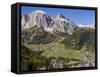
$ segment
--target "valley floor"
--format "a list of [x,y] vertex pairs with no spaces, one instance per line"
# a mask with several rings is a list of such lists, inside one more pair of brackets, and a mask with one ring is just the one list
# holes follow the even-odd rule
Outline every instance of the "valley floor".
[[[25,46],[33,52],[40,53],[39,55],[40,55],[49,59],[51,59],[51,62],[53,65],[54,69],[60,68],[60,69],[65,67],[63,67],[63,65],[64,61],[63,60],[66,60],[68,61],[66,62],[65,62],[67,66],[67,67],[64,68],[72,68],[83,67],[95,66],[95,59],[94,61],[95,55],[93,53],[85,52],[87,51],[77,50],[68,48],[64,48],[66,47],[62,44],[56,43],[49,43],[47,44],[25,44]],[[64,58],[63,59],[61,62],[60,59],[60,58]],[[53,63],[52,62],[53,60]]]

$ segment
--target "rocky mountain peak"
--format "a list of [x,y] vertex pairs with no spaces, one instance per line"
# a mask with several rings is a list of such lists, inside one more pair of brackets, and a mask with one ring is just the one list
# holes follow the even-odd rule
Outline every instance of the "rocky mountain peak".
[[58,14],[57,17],[60,18],[65,18],[63,19],[67,18],[62,14]]
[[34,11],[30,13],[23,16],[22,15],[21,23],[22,29],[25,29],[30,28],[34,26],[40,27],[41,25],[43,27],[45,31],[52,33],[63,34],[61,33],[66,34],[67,34],[71,35],[77,27],[71,20],[67,19],[66,18],[63,14],[61,14],[54,16],[49,16],[46,12],[39,10],[35,10],[37,11]]

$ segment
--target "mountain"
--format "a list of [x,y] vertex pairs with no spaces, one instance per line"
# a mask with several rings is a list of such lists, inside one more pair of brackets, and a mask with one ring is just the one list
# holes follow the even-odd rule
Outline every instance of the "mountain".
[[52,18],[54,22],[54,24],[52,24],[52,28],[53,28],[55,33],[60,33],[61,34],[62,33],[72,35],[77,28],[77,26],[68,18],[67,18],[61,14],[60,14],[56,16],[53,16]]
[[35,10],[37,11],[34,11],[30,13],[23,16],[22,15],[21,22],[22,30],[30,28],[35,26],[40,27],[42,26],[43,27],[45,31],[55,34],[65,34],[72,35],[73,33],[77,28],[77,27],[72,21],[67,18],[62,14],[61,14],[54,16],[49,16],[47,13],[40,10]]

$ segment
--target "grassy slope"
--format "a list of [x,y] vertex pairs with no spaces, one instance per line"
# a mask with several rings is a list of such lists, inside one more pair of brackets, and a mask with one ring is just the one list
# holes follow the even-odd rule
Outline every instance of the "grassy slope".
[[33,51],[41,47],[47,47],[51,48],[49,47],[53,48],[51,47],[55,48],[52,50],[48,50],[42,53],[42,54],[40,55],[45,56],[49,58],[50,57],[60,57],[69,58],[80,59],[85,57],[84,52],[80,52],[79,50],[70,49],[66,49],[63,44],[54,43],[50,43],[48,44],[40,45],[38,45],[34,44],[36,45],[32,44],[27,44],[26,46]]

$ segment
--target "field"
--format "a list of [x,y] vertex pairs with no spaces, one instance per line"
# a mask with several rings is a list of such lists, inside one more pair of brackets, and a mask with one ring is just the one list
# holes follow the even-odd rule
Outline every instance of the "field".
[[68,49],[65,48],[63,44],[51,43],[50,44],[40,45],[28,44],[24,46],[26,46],[34,52],[35,51],[39,49],[43,49],[44,47],[45,51],[46,52],[44,52],[40,55],[47,57],[47,58],[52,57],[59,57],[70,58],[79,59],[83,58],[81,59],[85,58],[85,53],[84,52],[80,52],[80,50]]

